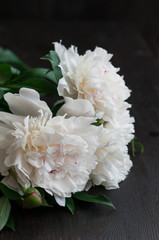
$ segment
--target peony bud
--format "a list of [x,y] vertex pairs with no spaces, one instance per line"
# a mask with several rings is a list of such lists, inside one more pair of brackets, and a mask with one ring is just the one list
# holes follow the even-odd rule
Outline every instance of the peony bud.
[[42,204],[42,197],[40,193],[37,189],[30,187],[26,192],[22,201],[22,204],[23,208],[31,209],[33,208],[40,207]]

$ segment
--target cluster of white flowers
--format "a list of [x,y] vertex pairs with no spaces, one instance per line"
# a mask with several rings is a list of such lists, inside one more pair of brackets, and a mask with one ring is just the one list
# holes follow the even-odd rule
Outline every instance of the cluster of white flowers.
[[[58,43],[55,43],[55,50],[58,54],[60,59],[60,66],[63,76],[63,78],[59,81],[58,88],[59,95],[65,98],[65,103],[59,113],[60,114],[64,114],[80,116],[91,116],[102,117],[106,123],[105,127],[103,127],[102,133],[99,137],[99,147],[96,152],[98,160],[98,163],[96,167],[92,172],[90,178],[91,179],[90,183],[97,185],[103,185],[108,189],[119,188],[118,182],[123,181],[132,165],[128,152],[127,145],[133,137],[134,129],[134,118],[130,117],[129,110],[130,106],[131,105],[124,101],[130,96],[130,90],[125,86],[125,82],[121,76],[116,73],[120,70],[113,66],[109,60],[111,59],[112,55],[107,53],[107,51],[97,46],[94,51],[88,51],[83,55],[79,55],[76,48],[72,46],[67,50],[64,46]],[[86,106],[91,103],[90,110],[83,110],[83,106]],[[92,110],[93,107],[94,113]]]
[[[60,66],[63,77],[58,84],[58,91],[59,95],[64,97],[65,104],[59,109],[56,117],[52,117],[51,111],[45,102],[40,100],[39,95],[35,90],[24,88],[20,89],[19,94],[6,93],[4,97],[12,113],[0,112],[0,172],[3,177],[3,182],[9,186],[19,190],[19,186],[17,182],[26,188],[30,187],[30,180],[34,187],[40,187],[45,189],[49,194],[53,195],[58,203],[63,206],[65,205],[65,197],[70,197],[72,193],[87,190],[93,185],[103,185],[108,189],[117,188],[120,181],[124,180],[132,165],[128,152],[127,145],[133,137],[134,127],[133,125],[134,119],[130,117],[129,110],[130,105],[124,101],[130,96],[130,91],[125,85],[123,78],[117,74],[118,69],[114,68],[110,62],[111,55],[101,48],[97,48],[93,51],[87,51],[84,55],[80,56],[75,47],[67,49],[59,43],[55,43],[55,49],[60,59]],[[98,126],[93,125],[97,119],[101,119],[105,123]],[[16,181],[10,173],[10,168],[14,171],[18,180]]]

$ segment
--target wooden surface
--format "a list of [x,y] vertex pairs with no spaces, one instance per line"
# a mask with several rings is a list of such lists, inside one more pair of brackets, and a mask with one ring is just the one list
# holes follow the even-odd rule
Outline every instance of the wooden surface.
[[[51,209],[36,209],[32,211],[27,211],[14,207],[13,214],[15,218],[16,232],[5,229],[0,233],[0,240],[104,240],[159,240],[159,113],[159,75],[158,64],[153,54],[142,37],[131,25],[123,23],[85,22],[60,23],[48,22],[16,22],[0,22],[0,45],[11,49],[23,59],[27,63],[32,66],[46,66],[46,62],[38,59],[49,51],[52,47],[51,42],[63,39],[63,43],[68,46],[71,44],[77,45],[81,54],[88,49],[92,49],[97,45],[105,48],[109,52],[114,54],[113,60],[113,64],[121,67],[121,74],[124,74],[126,83],[132,90],[132,96],[129,101],[133,104],[132,113],[135,117],[136,137],[144,144],[145,150],[144,154],[136,156],[133,160],[134,165],[126,180],[120,184],[120,189],[108,191],[101,187],[92,189],[91,192],[96,193],[104,193],[112,200],[116,207],[116,211],[105,206],[94,204],[80,204],[76,202],[75,214],[72,216],[66,209],[58,207]],[[52,105],[54,99],[50,98],[48,102]]]

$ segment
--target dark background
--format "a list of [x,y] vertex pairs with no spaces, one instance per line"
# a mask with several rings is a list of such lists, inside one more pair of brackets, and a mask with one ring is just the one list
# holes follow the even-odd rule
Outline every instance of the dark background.
[[[95,46],[101,46],[109,52],[114,54],[112,61],[114,65],[121,68],[120,74],[123,74],[127,85],[132,91],[131,97],[129,101],[132,105],[131,115],[135,117],[135,134],[138,141],[143,143],[145,149],[143,154],[137,153],[135,158],[131,157],[133,162],[133,166],[128,176],[124,182],[120,183],[120,188],[115,190],[107,191],[102,187],[91,188],[92,193],[97,194],[104,194],[109,197],[116,207],[115,211],[106,206],[97,204],[75,203],[75,213],[73,216],[65,209],[61,207],[54,207],[51,209],[43,209],[43,208],[27,211],[14,207],[13,214],[15,220],[16,232],[5,229],[0,233],[0,240],[120,240],[159,240],[159,120],[159,4],[159,0],[95,0],[73,0],[69,1],[41,0],[0,0],[0,46],[10,49],[18,55],[24,62],[33,67],[45,67],[46,62],[39,59],[43,56],[53,47],[51,42],[56,41],[63,40],[64,45],[69,46],[72,44],[78,46],[80,54],[89,49],[94,49]],[[51,95],[50,106],[55,102]]]
[[100,20],[105,21],[121,21],[130,22],[139,30],[146,40],[154,55],[158,58],[159,50],[159,1],[157,0],[44,0],[16,0],[12,1],[8,0],[3,1],[1,0],[0,3],[0,20],[4,19],[7,20],[16,20],[20,21],[30,19],[28,20],[55,21],[73,21],[78,20],[82,21],[87,20],[94,21]]

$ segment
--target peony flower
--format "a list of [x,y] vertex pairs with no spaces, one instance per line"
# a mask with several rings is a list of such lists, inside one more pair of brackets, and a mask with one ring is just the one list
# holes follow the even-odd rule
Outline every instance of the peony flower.
[[[63,76],[63,78],[59,80],[58,89],[59,95],[64,97],[66,102],[58,113],[62,115],[66,113],[70,116],[76,115],[87,116],[80,106],[77,108],[77,102],[82,100],[89,101],[92,106],[97,117],[101,116],[101,118],[107,123],[103,129],[99,139],[99,146],[97,152],[96,151],[98,162],[96,167],[92,172],[91,176],[92,180],[92,184],[97,185],[103,184],[107,189],[111,189],[119,187],[118,183],[123,180],[124,180],[132,165],[131,161],[128,154],[127,145],[131,140],[133,138],[134,128],[133,124],[134,120],[130,115],[128,108],[130,108],[130,104],[125,101],[130,95],[130,90],[125,85],[123,78],[117,73],[119,69],[115,68],[110,61],[112,55],[107,53],[107,51],[97,46],[94,51],[88,51],[83,55],[79,55],[76,47],[72,46],[68,49],[59,43],[55,43],[55,50],[59,56],[60,60],[60,66]],[[69,107],[67,101],[71,98],[72,102]],[[90,114],[93,118],[93,110]]]
[[96,152],[97,157],[98,161],[96,168],[91,172],[92,185],[103,185],[107,190],[119,188],[119,183],[125,179],[129,171],[132,166],[132,162],[128,153],[128,149],[126,145],[127,143],[122,136],[120,132],[115,129],[103,128],[102,132],[99,137],[99,147]]
[[77,48],[73,47],[73,46],[67,50],[64,46],[58,43],[55,43],[55,50],[58,54],[60,58],[60,66],[62,71],[63,77],[59,82],[58,87],[58,92],[60,96],[66,97],[70,97],[74,99],[86,99],[90,101],[94,108],[96,113],[100,112],[104,112],[103,120],[107,121],[113,125],[118,125],[118,117],[121,113],[121,109],[124,110],[131,106],[128,103],[124,102],[130,95],[130,91],[125,85],[124,78],[117,74],[119,69],[115,68],[109,61],[112,55],[107,53],[107,51],[103,49],[98,47],[93,51],[88,51],[83,55],[80,56],[77,52]]
[[[13,170],[17,176],[17,180],[23,187],[28,188],[31,180],[33,187],[40,187],[45,189],[49,194],[54,195],[57,202],[64,207],[65,203],[65,197],[70,197],[72,193],[82,191],[85,187],[89,179],[90,174],[97,164],[97,156],[95,155],[98,145],[98,135],[101,129],[90,124],[95,120],[91,117],[71,117],[66,120],[65,116],[51,117],[51,112],[47,104],[39,99],[39,95],[35,90],[23,88],[21,89],[19,94],[15,94],[7,93],[4,97],[14,114],[0,112],[0,168],[1,175],[4,176],[3,182],[11,187],[18,188],[18,186],[16,182],[10,174],[9,169]],[[25,110],[27,114],[25,116]]]
[[[132,166],[132,162],[129,157],[128,152],[127,143],[132,139],[133,135],[134,127],[133,129],[133,124],[125,124],[125,128],[117,129],[107,124],[106,123],[106,127],[100,126],[102,131],[100,132],[98,136],[99,145],[96,151],[97,159],[97,164],[95,169],[91,172],[89,184],[87,184],[87,190],[93,185],[103,185],[107,189],[114,189],[119,187],[119,183],[125,179],[129,171]],[[87,112],[82,111],[80,100],[72,100],[72,101],[69,107],[68,102],[64,104],[61,110],[59,110],[59,113],[64,114],[66,110],[70,116],[74,113],[79,116],[79,115],[87,117]],[[93,110],[92,112],[92,118],[93,116]],[[86,99],[82,101],[87,101]],[[91,117],[91,112],[90,115]],[[129,120],[129,116],[128,117]]]

